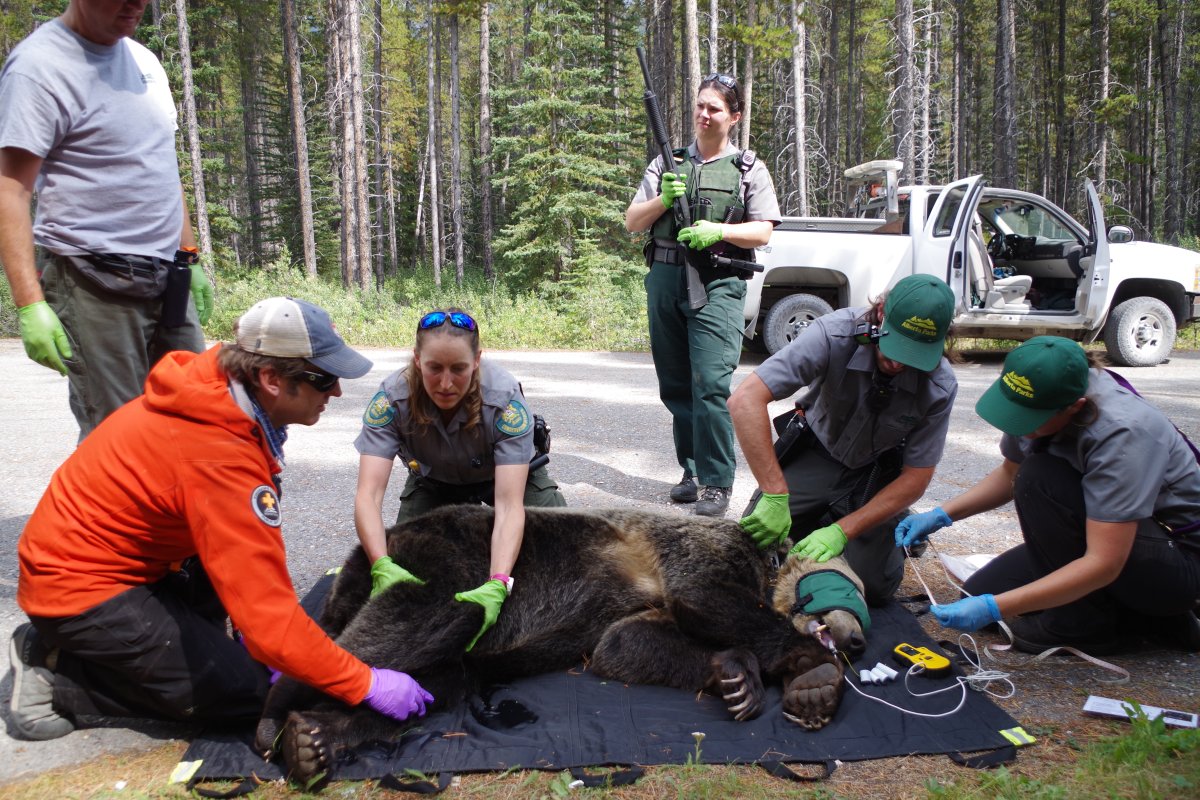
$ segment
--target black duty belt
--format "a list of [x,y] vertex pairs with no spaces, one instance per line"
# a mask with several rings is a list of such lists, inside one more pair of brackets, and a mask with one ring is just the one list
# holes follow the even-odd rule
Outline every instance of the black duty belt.
[[[713,266],[701,266],[697,268],[701,283],[706,285],[714,281],[733,277],[745,280],[748,276],[741,271],[725,267]],[[683,263],[683,253],[682,248],[671,245],[665,245],[656,239],[654,244],[652,257],[652,261],[672,265],[679,265]]]

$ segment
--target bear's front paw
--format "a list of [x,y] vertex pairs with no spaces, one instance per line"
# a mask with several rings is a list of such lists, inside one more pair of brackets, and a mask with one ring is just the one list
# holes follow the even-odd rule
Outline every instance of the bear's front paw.
[[830,722],[839,705],[842,691],[842,671],[836,663],[825,662],[793,678],[784,688],[782,703],[784,718],[809,730],[818,730]]
[[283,720],[264,717],[257,724],[254,744],[256,751],[262,755],[264,759],[268,760],[277,752],[278,740],[283,728]]
[[283,729],[280,747],[287,768],[288,778],[306,791],[318,791],[328,782],[330,767],[333,761],[332,746],[323,733],[321,727],[316,721],[296,712],[291,712]]
[[766,694],[761,680],[758,661],[751,652],[739,650],[728,650],[715,654],[712,659],[713,675],[710,685],[720,692],[735,720],[743,721],[757,717],[762,713],[765,705]]

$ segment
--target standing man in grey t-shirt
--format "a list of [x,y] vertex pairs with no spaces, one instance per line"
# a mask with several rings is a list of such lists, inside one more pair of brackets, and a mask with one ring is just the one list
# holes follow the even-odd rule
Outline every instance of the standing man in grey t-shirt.
[[[22,338],[30,358],[69,377],[71,407],[84,437],[114,409],[140,394],[150,366],[169,350],[203,350],[202,325],[212,309],[212,288],[200,267],[175,271],[175,297],[183,307],[173,320],[164,319],[164,296],[160,289],[172,261],[194,261],[195,245],[181,185],[175,148],[176,113],[162,65],[151,52],[130,39],[148,3],[71,0],[64,14],[42,26],[13,49],[0,75],[0,255],[19,314]],[[29,208],[34,190],[39,195],[36,216],[31,222]]]
[[[881,606],[893,595],[903,576],[903,554],[892,543],[897,518],[926,491],[943,451],[958,383],[944,354],[944,342],[953,318],[955,301],[949,286],[934,276],[914,275],[904,278],[871,307],[839,310],[815,320],[800,336],[765,362],[736,389],[729,402],[736,435],[759,486],[740,524],[761,548],[776,547],[790,534],[797,542],[790,552],[822,562],[842,553],[863,582],[867,602]],[[772,449],[767,403],[793,394],[806,387],[781,448]]]

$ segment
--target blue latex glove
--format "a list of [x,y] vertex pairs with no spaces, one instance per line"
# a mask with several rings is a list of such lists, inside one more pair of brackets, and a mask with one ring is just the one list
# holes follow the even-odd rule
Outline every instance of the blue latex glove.
[[478,640],[497,620],[502,606],[507,596],[508,592],[506,585],[501,580],[489,580],[478,588],[465,592],[456,593],[454,597],[456,601],[476,603],[484,608],[484,621],[482,627],[465,649],[469,652]]
[[930,511],[914,514],[906,517],[898,523],[895,529],[895,542],[897,547],[906,547],[926,541],[929,535],[945,527],[951,526],[953,521],[940,506]]
[[945,605],[931,605],[930,610],[941,625],[969,632],[978,630],[988,624],[1001,621],[1001,615],[994,597],[991,593],[969,597]]
[[677,236],[677,241],[685,244],[694,249],[704,249],[722,240],[724,233],[723,224],[709,220],[699,220],[693,225],[680,231]]
[[61,358],[72,358],[73,354],[65,332],[58,317],[44,299],[19,308],[18,313],[21,336],[28,357],[37,363],[57,371],[64,376],[68,373]]
[[392,670],[371,668],[372,680],[371,687],[362,703],[379,713],[399,721],[414,715],[423,716],[426,711],[426,705],[432,703],[434,698],[406,673]]
[[396,583],[414,583],[422,585],[426,583],[395,563],[391,557],[385,556],[378,559],[372,564],[370,572],[372,580],[371,598],[375,597]]
[[842,554],[848,539],[839,524],[835,523],[816,530],[800,541],[789,551],[789,555],[796,555],[809,558],[820,563]]
[[777,546],[790,532],[792,522],[787,493],[779,494],[762,493],[750,514],[739,521],[740,526],[755,542],[759,549],[765,549]]
[[213,289],[202,267],[198,263],[190,266],[191,272],[190,289],[196,309],[199,322],[202,326],[206,324],[210,317],[214,307]]

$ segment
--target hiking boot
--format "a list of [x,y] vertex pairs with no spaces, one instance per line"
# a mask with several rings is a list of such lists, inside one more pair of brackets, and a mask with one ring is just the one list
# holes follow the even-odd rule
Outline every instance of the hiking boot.
[[697,485],[694,479],[689,473],[685,472],[680,482],[671,488],[670,493],[670,499],[675,502],[680,503],[693,503],[697,501],[698,495]]
[[1194,611],[1188,611],[1181,614],[1163,617],[1145,617],[1140,621],[1148,639],[1155,643],[1186,652],[1200,652],[1200,620]]
[[75,724],[52,709],[54,673],[46,666],[48,653],[32,623],[23,623],[14,630],[9,652],[12,669],[12,693],[10,704],[14,730],[19,737],[28,740],[47,740],[61,737],[73,731]]
[[1094,656],[1113,654],[1130,649],[1135,644],[1128,636],[1112,631],[1094,634],[1090,636],[1073,635],[1067,636],[1055,634],[1047,630],[1043,621],[1044,613],[1032,616],[1028,615],[1005,620],[1013,634],[1013,645],[1015,649],[1028,653],[1039,654],[1048,649],[1059,647],[1071,647]]
[[731,487],[705,486],[699,497],[693,513],[699,515],[714,517],[724,517],[729,504],[731,491]]

